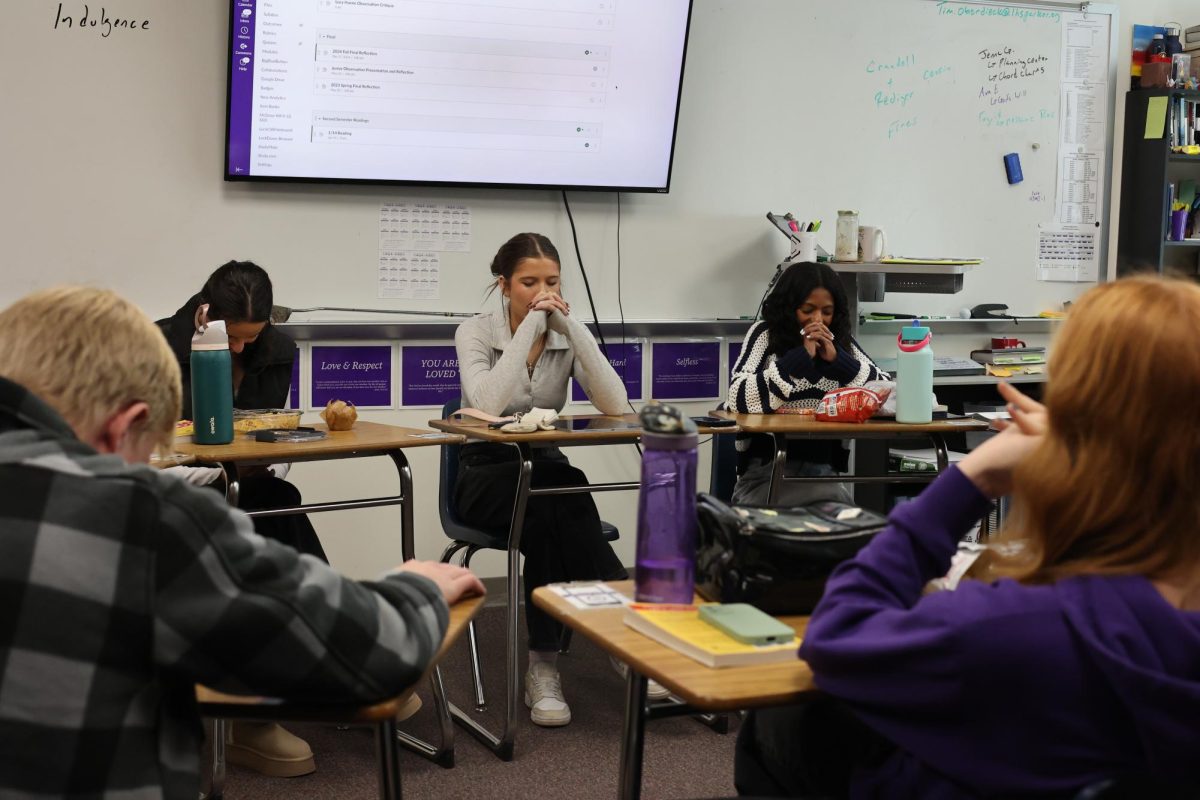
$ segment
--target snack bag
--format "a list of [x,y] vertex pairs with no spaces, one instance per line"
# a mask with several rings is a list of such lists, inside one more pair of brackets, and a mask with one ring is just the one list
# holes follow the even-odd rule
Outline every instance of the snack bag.
[[862,423],[872,416],[882,406],[882,400],[877,393],[862,387],[846,387],[831,391],[822,398],[817,408],[816,419],[823,422],[845,422]]

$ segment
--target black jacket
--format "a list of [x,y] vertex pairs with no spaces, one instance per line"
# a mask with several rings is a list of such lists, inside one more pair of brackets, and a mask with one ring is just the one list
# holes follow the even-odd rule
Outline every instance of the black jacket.
[[[291,338],[269,323],[254,343],[246,345],[242,355],[245,374],[234,396],[234,407],[242,409],[282,408],[286,402],[291,382],[292,369],[297,347]],[[192,419],[190,360],[190,344],[194,331],[194,315],[202,300],[198,294],[191,298],[171,317],[157,321],[180,365],[182,376],[183,419]]]

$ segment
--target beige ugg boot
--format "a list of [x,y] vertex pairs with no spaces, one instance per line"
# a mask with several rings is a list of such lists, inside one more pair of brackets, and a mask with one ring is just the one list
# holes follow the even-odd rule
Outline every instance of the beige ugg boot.
[[226,730],[226,759],[228,763],[247,768],[271,777],[295,777],[315,772],[315,765],[312,750],[306,742],[275,723],[242,721],[229,721]]

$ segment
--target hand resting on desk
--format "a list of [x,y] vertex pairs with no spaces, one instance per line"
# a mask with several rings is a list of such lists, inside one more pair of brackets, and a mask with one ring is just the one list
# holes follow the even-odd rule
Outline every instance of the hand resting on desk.
[[467,596],[485,594],[486,590],[478,577],[467,568],[446,563],[413,560],[409,560],[396,569],[400,572],[408,572],[423,576],[433,581],[441,591],[448,605],[453,605]]

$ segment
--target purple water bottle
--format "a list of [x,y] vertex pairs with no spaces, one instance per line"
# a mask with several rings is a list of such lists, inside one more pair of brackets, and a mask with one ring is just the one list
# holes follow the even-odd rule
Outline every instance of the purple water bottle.
[[694,598],[694,579],[697,527],[695,506],[698,435],[695,424],[671,406],[653,403],[641,411],[643,456],[637,521],[636,598],[637,602],[690,604]]

